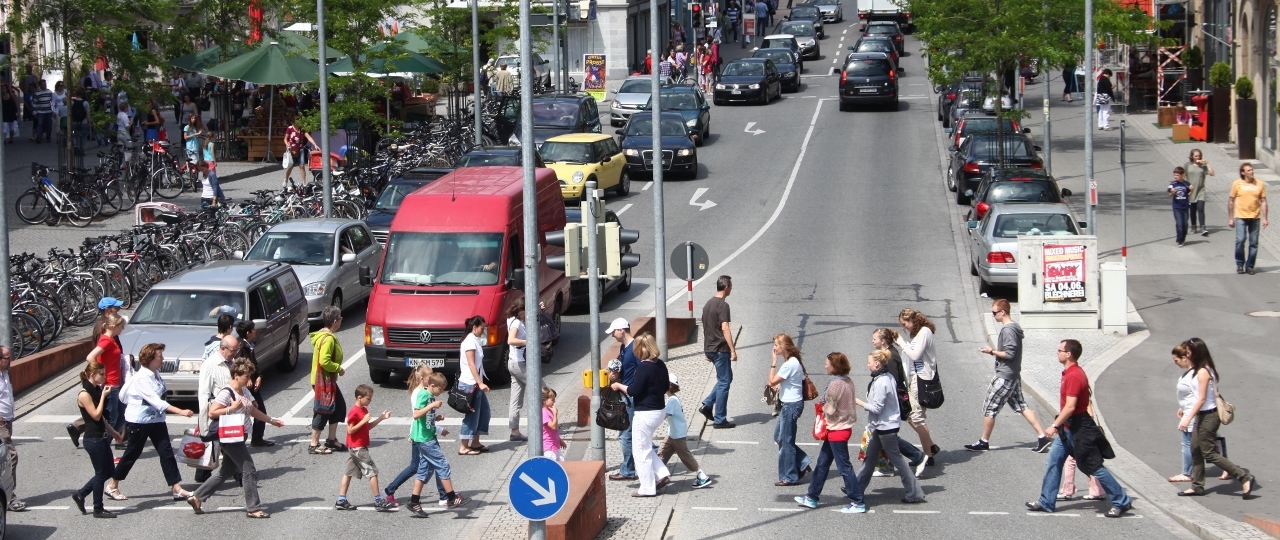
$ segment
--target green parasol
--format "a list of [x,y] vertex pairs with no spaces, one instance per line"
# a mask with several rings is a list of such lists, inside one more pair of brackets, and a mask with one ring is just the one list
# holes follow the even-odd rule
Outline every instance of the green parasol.
[[221,78],[269,85],[308,82],[318,78],[318,67],[316,63],[302,56],[290,56],[284,47],[274,41],[233,59],[201,71],[205,75]]
[[[170,65],[188,71],[198,72],[223,62],[222,54],[223,46],[214,46],[206,49],[181,56],[170,61]],[[245,53],[245,47],[240,43],[233,43],[227,49],[227,58],[233,58]]]

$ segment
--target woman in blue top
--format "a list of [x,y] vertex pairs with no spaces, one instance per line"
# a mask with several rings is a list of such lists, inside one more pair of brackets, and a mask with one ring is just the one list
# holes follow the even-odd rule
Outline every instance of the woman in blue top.
[[[805,377],[805,371],[801,361],[801,354],[788,334],[778,334],[774,338],[772,363],[769,374],[768,384],[778,391],[778,398],[782,405],[774,431],[774,439],[778,446],[778,480],[774,486],[787,486],[798,485],[805,474],[811,470],[809,456],[796,445],[797,423],[803,411],[803,385]],[[780,358],[784,359],[780,368],[778,364]]]
[[183,135],[185,147],[185,151],[188,161],[194,163],[198,162],[202,156],[201,151],[201,142],[204,136],[204,128],[201,122],[199,115],[193,114],[188,116],[188,123],[183,130]]
[[665,395],[670,385],[670,376],[666,365],[659,357],[659,350],[651,334],[645,333],[634,338],[634,353],[640,360],[629,385],[618,382],[610,384],[613,390],[626,393],[634,401],[634,413],[632,427],[632,450],[640,485],[633,497],[655,497],[657,491],[670,483],[670,472],[657,454],[653,442],[654,433],[666,418],[665,407]]

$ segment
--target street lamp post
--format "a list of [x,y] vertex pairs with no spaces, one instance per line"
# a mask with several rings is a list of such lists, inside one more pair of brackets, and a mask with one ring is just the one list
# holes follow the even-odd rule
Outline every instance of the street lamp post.
[[480,76],[480,60],[479,51],[480,45],[478,27],[478,0],[471,0],[471,6],[473,71],[473,102],[474,132],[474,143],[478,148],[482,143],[482,106]]
[[317,0],[318,65],[319,71],[321,150],[323,198],[323,215],[327,218],[332,216],[332,199],[330,161],[330,143],[327,84],[327,62],[324,14],[324,0]]
[[1084,70],[1086,75],[1085,100],[1085,173],[1087,184],[1086,208],[1087,234],[1096,235],[1095,216],[1095,207],[1097,196],[1097,185],[1094,174],[1093,138],[1094,122],[1094,109],[1090,102],[1094,97],[1095,84],[1093,56],[1095,48],[1093,26],[1093,0],[1085,0],[1085,20],[1084,39],[1085,47]]
[[[665,285],[666,258],[664,237],[663,158],[660,125],[661,110],[660,101],[660,70],[655,56],[651,72],[651,127],[654,201],[654,242],[655,258],[654,291],[656,324],[655,332],[661,358],[668,359],[667,323]],[[649,0],[651,48],[660,54],[658,0]]]

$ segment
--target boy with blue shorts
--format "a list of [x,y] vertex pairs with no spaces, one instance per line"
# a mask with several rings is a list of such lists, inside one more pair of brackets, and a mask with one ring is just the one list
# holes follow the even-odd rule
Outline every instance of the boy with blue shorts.
[[[433,473],[437,475],[445,490],[447,499],[446,506],[453,508],[461,507],[471,500],[455,493],[451,480],[451,469],[437,439],[435,422],[444,418],[431,412],[442,406],[443,402],[435,400],[435,396],[443,395],[447,388],[447,380],[442,373],[432,373],[423,388],[416,389],[413,395],[414,404],[413,419],[410,436],[411,442],[418,448],[419,462],[409,507],[415,517],[425,517],[429,515],[423,510],[420,500],[421,493],[427,481]],[[448,435],[447,429],[440,435]]]

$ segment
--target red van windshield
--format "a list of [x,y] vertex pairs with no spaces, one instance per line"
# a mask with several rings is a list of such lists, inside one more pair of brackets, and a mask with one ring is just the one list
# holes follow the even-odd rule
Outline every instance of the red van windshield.
[[502,233],[457,233],[393,232],[386,245],[386,252],[381,275],[381,284],[432,285],[493,285],[498,283],[501,263]]

